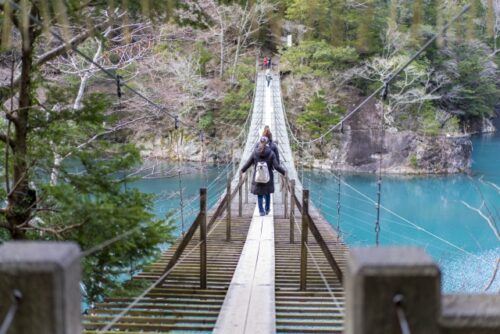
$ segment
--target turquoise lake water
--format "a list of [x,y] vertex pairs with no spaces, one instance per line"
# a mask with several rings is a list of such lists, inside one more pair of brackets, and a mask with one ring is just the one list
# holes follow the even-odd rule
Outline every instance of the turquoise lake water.
[[[407,177],[403,176],[383,176],[381,203],[382,207],[380,223],[380,245],[416,245],[424,248],[441,266],[443,278],[443,289],[447,292],[482,292],[492,276],[496,260],[500,255],[500,243],[496,226],[500,221],[500,133],[473,137],[473,174],[466,175]],[[199,188],[208,186],[209,206],[213,205],[226,186],[225,174],[232,166],[202,166],[198,164],[186,164],[181,166],[161,163],[155,173],[162,176],[161,167],[169,177],[154,177],[140,180],[133,185],[144,191],[158,195],[154,212],[161,217],[172,210],[178,223],[178,235],[182,230],[182,216],[184,221],[184,231],[188,228],[197,213]],[[377,178],[373,175],[343,175],[341,184],[340,231],[345,241],[352,246],[375,245],[375,204],[377,191]],[[332,173],[323,171],[304,171],[304,187],[310,188],[313,201],[332,225],[337,228],[337,180]],[[180,202],[179,188],[183,189],[184,215],[178,210]],[[487,291],[498,292],[500,288],[500,276]],[[480,208],[486,219],[471,208]],[[182,188],[180,186],[177,170],[181,171]],[[222,172],[225,176],[215,179]]]
[[[383,176],[382,185],[381,205],[386,209],[381,209],[380,224],[380,245],[416,245],[424,248],[441,266],[442,271],[443,287],[446,292],[482,292],[492,276],[496,261],[500,256],[500,241],[498,237],[498,226],[500,219],[500,133],[473,137],[473,170],[472,175],[406,177],[402,176]],[[377,178],[373,175],[343,175],[340,194],[340,230],[345,241],[352,246],[375,245],[375,231],[376,211],[374,203],[377,195]],[[332,225],[337,227],[338,218],[337,211],[338,181],[330,172],[304,171],[304,187],[310,188],[313,201]],[[500,277],[494,283],[488,291],[498,292],[500,288]],[[485,218],[471,208],[481,209]]]

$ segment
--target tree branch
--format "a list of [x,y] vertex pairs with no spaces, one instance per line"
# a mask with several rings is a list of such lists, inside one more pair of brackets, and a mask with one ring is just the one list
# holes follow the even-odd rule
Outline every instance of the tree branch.
[[8,138],[7,134],[3,133],[5,132],[0,132],[0,141],[4,142],[5,144],[9,143],[9,145],[14,152],[15,149],[15,145],[13,141]]
[[[111,25],[112,21],[113,20],[109,19],[96,25],[91,29],[85,31],[79,34],[74,37],[67,43],[60,45],[53,49],[41,55],[35,62],[34,66],[38,67],[57,57],[67,53],[73,48],[84,42],[88,38],[97,31],[100,31],[107,28]],[[14,79],[13,86],[18,87],[20,80],[21,76],[19,75]],[[10,85],[1,85],[0,89],[6,88]]]
[[61,234],[80,227],[87,223],[88,221],[89,220],[85,220],[84,222],[76,224],[65,226],[67,227],[57,229],[55,228],[48,228],[37,226],[30,224],[26,227],[21,228],[21,230],[34,230],[38,231],[52,234],[56,236],[61,239],[63,239]]

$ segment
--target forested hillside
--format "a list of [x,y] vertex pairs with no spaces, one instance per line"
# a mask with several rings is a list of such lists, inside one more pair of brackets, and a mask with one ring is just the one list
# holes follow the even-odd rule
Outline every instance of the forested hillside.
[[[471,145],[456,138],[468,133],[493,130],[489,118],[493,117],[499,102],[498,37],[500,26],[500,3],[496,1],[371,1],[360,3],[353,1],[287,1],[283,17],[295,23],[288,25],[288,32],[300,39],[291,49],[281,49],[282,71],[285,76],[284,87],[288,94],[287,104],[293,126],[303,140],[316,139],[356,104],[384,83],[395,70],[404,64],[429,40],[437,34],[470,2],[471,7],[466,14],[455,22],[390,84],[386,101],[368,105],[353,124],[347,124],[347,130],[358,131],[358,134],[336,135],[334,146],[323,146],[332,136],[318,145],[303,149],[305,159],[311,160],[320,156],[330,159],[334,156],[344,154],[340,159],[347,169],[374,171],[374,162],[357,163],[348,156],[356,137],[365,137],[361,141],[378,142],[377,134],[367,134],[370,127],[375,133],[381,129],[380,114],[384,113],[384,127],[390,138],[402,145],[387,144],[386,170],[397,172],[450,172],[468,169]],[[409,151],[405,158],[395,157],[390,152]],[[376,153],[377,149],[373,148],[361,153],[367,156]],[[427,163],[437,156],[445,157],[438,163]],[[427,157],[421,151],[438,151]],[[446,163],[456,159],[456,167]]]
[[[227,0],[103,1],[22,0],[0,2],[1,49],[0,58],[0,175],[1,179],[0,240],[18,239],[74,240],[87,250],[130,229],[129,242],[119,242],[84,259],[85,283],[91,301],[117,285],[113,277],[134,271],[158,253],[158,243],[168,241],[172,235],[171,218],[159,219],[150,214],[153,198],[125,185],[140,173],[143,158],[228,162],[237,151],[243,138],[238,137],[251,109],[257,60],[271,54],[282,79],[286,106],[294,135],[302,141],[317,138],[386,80],[389,74],[410,59],[413,54],[457,15],[468,1],[406,0],[371,0],[362,2],[347,0],[277,0],[231,1]],[[373,156],[380,146],[380,129],[384,127],[387,155],[383,164],[388,172],[455,172],[467,169],[470,159],[470,144],[464,134],[488,129],[488,119],[493,117],[500,96],[498,79],[500,16],[500,0],[472,0],[471,8],[391,83],[385,103],[378,96],[341,133],[333,132],[311,146],[295,144],[300,163],[332,165],[351,170],[373,171],[377,161]],[[368,142],[366,150],[356,153],[355,145]],[[286,35],[292,35],[293,45],[286,47]],[[391,156],[403,150],[405,155]]]

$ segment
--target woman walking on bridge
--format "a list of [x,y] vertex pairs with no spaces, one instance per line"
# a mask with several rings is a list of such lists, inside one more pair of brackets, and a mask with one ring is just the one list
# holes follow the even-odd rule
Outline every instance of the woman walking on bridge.
[[[280,158],[278,149],[277,145],[273,142],[272,138],[272,134],[269,125],[265,125],[264,129],[263,130],[262,136],[268,138],[268,141],[267,146],[272,150],[276,157],[278,164],[280,164]],[[259,146],[259,142],[257,142],[255,146],[256,149]]]
[[268,138],[264,136],[260,138],[258,147],[254,151],[252,155],[244,165],[242,168],[240,173],[244,173],[253,165],[255,166],[254,171],[251,190],[253,194],[257,195],[259,211],[261,216],[269,214],[270,210],[270,194],[274,192],[274,186],[273,169],[275,169],[283,175],[287,174],[286,173],[285,169],[279,165],[279,164],[274,153],[268,145]]

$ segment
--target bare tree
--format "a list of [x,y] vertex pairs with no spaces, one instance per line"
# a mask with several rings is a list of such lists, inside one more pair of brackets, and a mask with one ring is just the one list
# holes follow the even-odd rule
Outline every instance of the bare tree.
[[[92,63],[90,64],[79,55],[74,54],[70,54],[65,57],[58,57],[48,63],[52,68],[56,68],[64,74],[71,76],[77,76],[80,80],[77,94],[72,105],[72,109],[79,110],[82,108],[82,103],[89,80],[98,75],[103,68],[108,71],[115,70],[123,70],[133,63],[143,57],[150,51],[152,36],[150,23],[141,24],[137,23],[131,25],[127,25],[127,30],[122,26],[106,28],[101,37],[95,37],[86,41],[85,45],[87,50],[93,50]],[[61,165],[63,161],[72,155],[72,153],[62,153],[52,141],[51,143],[53,154],[53,167],[51,173],[51,185],[57,184]],[[124,124],[131,125],[127,119],[125,121],[111,127],[102,134],[95,134],[88,139],[85,139],[83,143],[75,145],[77,149],[82,148],[103,135],[112,133],[124,128]],[[126,38],[130,38],[136,42],[123,44]],[[109,50],[105,50],[104,41],[111,46]],[[145,117],[139,117],[141,121]],[[129,76],[134,77],[134,73]],[[130,78],[124,78],[125,81]],[[126,30],[127,36],[124,35]]]
[[265,0],[261,0],[250,6],[247,0],[244,8],[238,6],[234,6],[233,17],[234,23],[236,23],[237,31],[237,38],[236,47],[234,53],[234,58],[232,67],[231,82],[235,80],[236,68],[239,60],[241,49],[247,46],[251,36],[261,29],[261,26],[267,23],[269,19],[269,14],[273,12],[276,8],[276,5]]
[[488,0],[488,8],[491,22],[487,22],[490,26],[489,28],[491,35],[492,33],[493,47],[492,45],[493,50],[490,56],[495,57],[500,51],[498,44],[498,40],[500,37],[500,0]]

